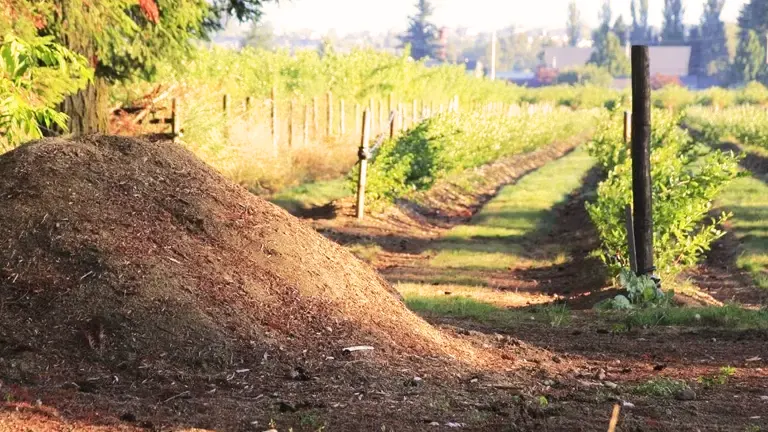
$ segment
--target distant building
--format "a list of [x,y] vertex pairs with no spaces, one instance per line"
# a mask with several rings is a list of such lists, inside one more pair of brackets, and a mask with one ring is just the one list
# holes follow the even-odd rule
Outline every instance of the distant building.
[[[649,46],[650,64],[650,76],[660,75],[678,78],[683,85],[690,88],[703,88],[713,85],[711,79],[700,78],[690,74],[691,46]],[[586,65],[594,52],[594,48],[566,47],[551,47],[543,49],[543,67],[558,70],[562,70]],[[627,87],[630,83],[629,78],[617,78],[614,82],[614,87],[621,88]]]

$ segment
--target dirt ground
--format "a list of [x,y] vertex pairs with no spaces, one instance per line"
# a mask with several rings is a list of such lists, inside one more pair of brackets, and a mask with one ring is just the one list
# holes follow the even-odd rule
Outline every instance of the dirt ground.
[[[517,307],[524,313],[534,304],[566,300],[574,311],[570,321],[559,326],[538,320],[519,320],[505,326],[438,316],[425,316],[434,328],[407,312],[395,293],[359,261],[278,210],[258,202],[193,164],[175,164],[139,144],[96,143],[102,165],[88,165],[76,176],[55,162],[44,180],[23,184],[33,186],[27,196],[13,196],[19,185],[0,187],[0,197],[14,203],[12,216],[22,223],[0,223],[5,239],[28,238],[27,243],[12,241],[3,246],[0,300],[0,431],[134,431],[138,430],[315,431],[412,431],[435,430],[498,431],[607,431],[613,405],[621,405],[619,431],[768,431],[768,332],[690,327],[614,328],[590,307],[610,293],[600,262],[586,257],[597,241],[583,206],[600,175],[590,170],[581,187],[554,209],[555,229],[522,240],[533,247],[564,246],[575,259],[558,266],[481,272],[500,291],[514,290],[523,298]],[[381,248],[372,264],[391,282],[424,279],[423,252],[451,227],[467,221],[501,188],[573,149],[572,143],[501,161],[472,174],[478,185],[472,192],[446,181],[424,197],[358,223],[348,201],[315,213],[310,221],[319,232],[343,245],[374,244]],[[173,283],[165,301],[145,302],[147,284],[125,281],[143,276],[115,259],[115,252],[130,246],[132,252],[118,256]],[[686,382],[691,391],[663,396],[638,390],[638,386],[663,377]],[[132,189],[151,196],[154,205],[170,214],[159,224],[157,209],[127,225],[130,229],[111,229],[141,214]],[[43,191],[59,194],[48,214],[60,214],[43,229],[24,229],[49,218],[34,205]],[[88,320],[92,309],[116,307],[123,313],[111,316],[106,329]],[[0,172],[32,173],[7,157],[0,161]],[[68,191],[87,184],[99,193],[85,201]],[[103,200],[122,187],[120,178],[130,178],[130,187],[117,201]],[[54,147],[56,151],[38,156],[59,160],[63,153],[93,150]],[[95,223],[105,208],[112,213],[110,230]],[[141,152],[136,164],[127,163],[122,153]],[[359,343],[375,349],[348,352],[342,349]],[[194,205],[170,204],[199,195]],[[720,383],[724,366],[736,368]],[[237,239],[244,229],[250,234],[248,243]],[[105,177],[105,168],[127,167]],[[104,274],[90,283],[89,270]],[[61,226],[80,228],[56,235]],[[75,183],[55,182],[59,178],[78,178]],[[74,212],[67,207],[73,203],[86,203]],[[50,242],[63,246],[51,253]],[[205,290],[201,280],[218,289]],[[247,256],[258,245],[259,255]],[[142,319],[137,324],[127,311]]]

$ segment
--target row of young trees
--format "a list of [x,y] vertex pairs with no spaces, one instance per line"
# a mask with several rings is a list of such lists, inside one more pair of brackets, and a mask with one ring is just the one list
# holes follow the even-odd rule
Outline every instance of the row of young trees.
[[[111,82],[151,78],[160,62],[167,62],[184,56],[190,51],[192,39],[205,39],[210,32],[219,28],[224,16],[231,16],[241,20],[257,20],[263,3],[268,0],[0,0],[0,32],[4,43],[12,37],[23,45],[32,43],[42,36],[49,43],[62,47],[86,59],[88,68],[92,71],[92,78],[77,91],[65,97],[59,109],[67,115],[67,128],[75,134],[106,131],[108,115],[107,88]],[[48,133],[60,132],[62,128],[53,128]]]

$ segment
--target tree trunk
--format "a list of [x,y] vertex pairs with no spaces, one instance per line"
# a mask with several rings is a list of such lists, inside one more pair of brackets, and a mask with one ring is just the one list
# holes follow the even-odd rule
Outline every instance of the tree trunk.
[[60,106],[60,110],[66,114],[69,118],[67,123],[68,131],[55,130],[50,132],[54,135],[59,135],[66,133],[76,136],[92,133],[107,133],[109,121],[108,102],[108,94],[109,88],[107,83],[104,79],[96,77],[94,82],[89,84],[86,88],[76,93],[66,97]]

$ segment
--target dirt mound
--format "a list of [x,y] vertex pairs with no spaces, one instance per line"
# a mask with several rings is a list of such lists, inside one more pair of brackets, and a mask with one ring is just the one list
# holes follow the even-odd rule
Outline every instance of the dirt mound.
[[21,352],[36,353],[18,375],[38,376],[61,359],[90,359],[109,368],[129,369],[156,366],[201,368],[233,363],[233,359],[258,359],[268,351],[310,358],[338,355],[345,346],[372,345],[380,358],[402,358],[404,354],[473,357],[472,348],[446,337],[407,310],[395,291],[365,264],[284,211],[228,181],[180,146],[166,142],[149,142],[121,137],[92,136],[74,140],[50,139],[33,142],[0,157],[0,357]]

